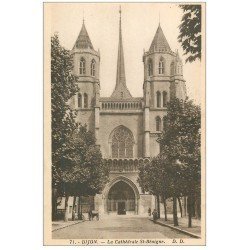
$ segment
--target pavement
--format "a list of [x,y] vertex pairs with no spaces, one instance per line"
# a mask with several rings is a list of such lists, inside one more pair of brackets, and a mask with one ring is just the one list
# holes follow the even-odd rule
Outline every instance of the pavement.
[[174,226],[173,218],[172,214],[170,215],[168,215],[168,219],[166,222],[163,215],[160,219],[157,220],[157,221],[160,225],[167,226],[171,228],[173,228],[181,232],[185,233],[190,236],[196,238],[200,238],[201,236],[201,221],[197,219],[192,218],[192,226],[190,229],[188,226],[188,217],[180,217],[178,218],[178,222],[179,226]]
[[52,231],[54,231],[67,227],[80,223],[84,222],[81,220],[77,220],[75,221],[70,221],[66,222],[62,221],[53,221],[52,226]]
[[191,238],[191,236],[171,228],[167,227],[151,222],[148,217],[142,217],[134,215],[133,216],[123,215],[116,215],[112,216],[105,216],[101,217],[99,221],[95,220],[91,221],[70,221],[66,223],[61,222],[61,227],[64,223],[64,227],[58,228],[56,229],[55,224],[53,227],[52,238],[55,239],[155,239],[180,238],[184,239],[187,238]]

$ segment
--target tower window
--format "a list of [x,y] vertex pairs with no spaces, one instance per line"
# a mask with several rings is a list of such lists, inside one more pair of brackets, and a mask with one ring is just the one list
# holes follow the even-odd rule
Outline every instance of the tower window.
[[159,62],[159,74],[164,74],[164,62],[162,57]]
[[157,100],[157,107],[161,107],[161,94],[158,90],[156,94],[156,100],[157,98],[156,102]]
[[170,68],[171,75],[174,75],[174,62],[172,62]]
[[88,96],[85,92],[84,95],[84,108],[88,108]]
[[167,105],[167,93],[165,90],[163,93],[163,107],[166,107]]
[[156,118],[156,131],[161,131],[161,119],[158,115]]
[[167,116],[164,116],[163,119],[163,130],[166,130],[167,126]]
[[91,63],[91,76],[95,76],[96,70],[95,65],[96,67],[95,62],[95,60],[93,59]]
[[148,76],[152,76],[153,74],[153,66],[152,59],[149,59],[148,64]]
[[82,106],[82,96],[79,92],[78,94],[78,108],[81,108]]
[[82,57],[81,56],[79,67],[79,74],[82,75],[86,73],[86,66],[85,59]]

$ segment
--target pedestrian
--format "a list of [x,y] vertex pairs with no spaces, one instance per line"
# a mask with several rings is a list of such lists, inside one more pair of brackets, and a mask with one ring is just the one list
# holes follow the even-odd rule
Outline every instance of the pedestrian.
[[149,206],[148,211],[149,218],[151,215],[151,208]]
[[153,216],[153,220],[156,221],[157,219],[157,213],[156,209],[154,209],[152,214]]

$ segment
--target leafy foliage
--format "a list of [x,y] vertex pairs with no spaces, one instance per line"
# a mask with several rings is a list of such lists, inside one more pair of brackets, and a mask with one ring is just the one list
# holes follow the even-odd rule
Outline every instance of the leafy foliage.
[[72,159],[74,159],[74,164],[65,165],[65,166],[62,172],[62,191],[68,195],[80,196],[85,195],[94,195],[102,190],[104,186],[108,180],[108,171],[107,167],[103,164],[102,157],[99,147],[95,145],[95,139],[93,135],[90,131],[87,131],[86,126],[80,126],[79,130],[75,133],[73,137],[74,149],[72,155]]
[[99,192],[108,179],[108,172],[102,162],[102,156],[99,148],[95,144],[95,139],[93,133],[87,130],[86,126],[82,126],[75,122],[76,112],[70,108],[69,101],[77,92],[78,88],[76,83],[77,79],[72,73],[73,65],[72,58],[69,51],[65,49],[59,44],[59,40],[57,34],[51,38],[51,73],[52,127],[52,180],[53,186],[57,188],[57,195],[65,196],[72,195],[93,195]]
[[180,7],[183,11],[183,15],[179,29],[180,33],[178,37],[178,40],[181,44],[184,51],[184,55],[187,55],[186,62],[192,62],[196,60],[197,59],[201,60],[201,5],[195,5],[191,4],[193,5],[180,5]]
[[187,99],[183,103],[183,101],[176,98],[170,101],[168,106],[167,125],[165,131],[163,131],[162,135],[158,140],[161,145],[162,150],[161,154],[168,155],[171,163],[179,166],[181,170],[180,178],[183,180],[179,182],[181,187],[177,187],[180,195],[186,195],[191,192],[194,193],[196,189],[195,190],[195,186],[200,186],[201,167],[200,148],[200,139],[201,117],[201,113],[200,106],[193,104],[193,102]]
[[[176,210],[176,198],[184,196],[196,197],[200,196],[201,161],[200,156],[200,139],[201,117],[201,112],[200,107],[196,105],[191,101],[187,99],[184,101],[174,98],[168,103],[167,125],[161,136],[157,139],[161,147],[161,151],[159,155],[151,160],[149,163],[139,168],[139,176],[138,180],[142,189],[155,195],[160,195],[165,198],[173,197],[175,204],[175,210]],[[175,211],[174,217],[176,219],[175,224],[178,226],[177,215]]]
[[72,135],[77,128],[78,125],[75,122],[75,113],[70,107],[68,103],[71,97],[75,95],[78,90],[76,83],[77,78],[71,73],[73,68],[72,58],[69,51],[65,49],[60,45],[58,36],[54,35],[51,39],[51,95],[52,129],[52,182],[54,187],[61,179],[61,168],[65,165],[70,164],[73,160],[71,157],[71,152],[73,149],[72,140],[71,142]]

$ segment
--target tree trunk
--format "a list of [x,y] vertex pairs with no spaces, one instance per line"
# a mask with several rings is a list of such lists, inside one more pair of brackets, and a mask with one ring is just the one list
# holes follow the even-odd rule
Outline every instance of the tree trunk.
[[178,226],[178,222],[177,211],[177,199],[174,195],[173,200],[173,214],[174,226]]
[[188,215],[187,214],[187,203],[186,196],[182,197],[184,198],[184,216]]
[[162,197],[163,199],[164,209],[165,221],[167,221],[167,210],[166,197],[164,194]]
[[73,199],[72,212],[72,221],[76,220],[75,219],[75,206],[76,200],[76,196],[74,196]]
[[183,217],[183,213],[182,206],[180,198],[181,197],[177,197],[179,205],[180,213],[181,213],[181,217]]
[[193,212],[192,209],[193,211],[192,206],[192,200],[191,196],[188,196],[187,199],[187,203],[188,217],[188,227],[191,228],[192,226],[192,216]]
[[200,219],[201,217],[201,204],[200,197],[198,196],[196,197],[195,206],[195,211],[196,219]]
[[157,210],[158,220],[160,217],[160,202],[159,195],[156,196],[157,200]]
[[82,209],[81,202],[81,196],[79,196],[78,203],[78,220],[82,220],[83,219],[82,216],[82,211],[81,207]]
[[53,187],[52,190],[52,221],[56,220],[57,218],[57,198],[56,191]]
[[65,200],[65,206],[64,221],[67,222],[68,222],[68,201],[69,197],[70,196],[66,195]]

